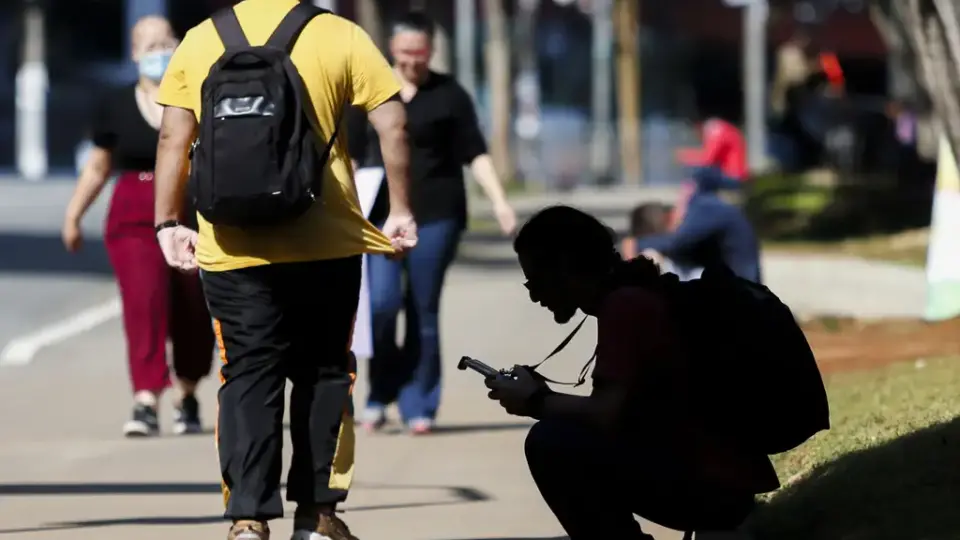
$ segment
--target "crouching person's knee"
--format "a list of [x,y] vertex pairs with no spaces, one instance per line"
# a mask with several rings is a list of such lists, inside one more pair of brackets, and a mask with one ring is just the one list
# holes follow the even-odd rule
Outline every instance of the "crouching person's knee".
[[563,470],[565,466],[569,468],[569,460],[566,455],[563,433],[564,428],[561,422],[557,420],[541,420],[532,426],[525,440],[525,457],[532,477],[544,497],[549,499],[554,493],[558,479],[563,477]]
[[539,460],[540,456],[543,455],[545,447],[549,446],[549,426],[542,420],[534,424],[529,431],[525,440],[525,454],[528,464]]
[[542,476],[569,470],[572,463],[576,463],[586,458],[591,442],[596,439],[590,435],[587,430],[570,421],[558,419],[545,419],[534,424],[528,433],[525,442],[525,454],[528,465],[535,479],[539,480]]

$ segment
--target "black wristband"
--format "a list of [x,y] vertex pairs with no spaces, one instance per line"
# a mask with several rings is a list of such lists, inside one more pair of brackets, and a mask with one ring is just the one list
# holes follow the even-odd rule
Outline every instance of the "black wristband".
[[544,406],[546,398],[554,393],[548,386],[544,385],[536,390],[534,393],[529,396],[526,403],[529,416],[538,420],[542,419]]
[[182,226],[181,222],[177,220],[167,220],[155,226],[155,233],[159,233],[162,229],[177,227]]

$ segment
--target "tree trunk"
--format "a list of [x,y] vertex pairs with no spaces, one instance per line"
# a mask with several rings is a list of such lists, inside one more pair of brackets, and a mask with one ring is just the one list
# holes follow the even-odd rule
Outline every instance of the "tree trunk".
[[451,72],[452,66],[451,44],[448,31],[445,26],[437,23],[436,27],[435,36],[433,41],[434,53],[430,63],[430,69],[439,73],[447,74]]
[[639,0],[616,0],[615,12],[617,72],[617,94],[619,114],[618,122],[622,175],[627,182],[642,183],[642,169],[640,125],[640,59],[638,51],[639,7]]
[[511,129],[510,125],[511,107],[511,65],[510,44],[503,0],[484,0],[487,28],[488,32],[485,47],[485,66],[489,91],[490,110],[492,115],[490,149],[492,158],[501,177],[506,181],[512,181],[514,177],[514,167],[511,151]]
[[358,0],[357,9],[358,24],[370,35],[376,45],[383,51],[385,42],[385,35],[379,2],[376,0]]
[[894,51],[902,45],[903,49],[899,54],[908,56],[916,70],[916,78],[929,98],[936,123],[946,136],[955,154],[960,148],[960,10],[952,0],[876,0],[872,6],[874,19],[883,36]]

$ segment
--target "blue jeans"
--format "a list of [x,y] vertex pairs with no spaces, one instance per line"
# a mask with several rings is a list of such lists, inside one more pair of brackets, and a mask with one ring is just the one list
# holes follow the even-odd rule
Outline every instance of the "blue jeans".
[[696,184],[698,191],[739,190],[743,187],[743,183],[734,178],[727,176],[718,166],[699,166],[690,168],[690,175]]
[[[439,307],[445,274],[455,256],[462,229],[458,220],[445,220],[420,225],[418,233],[418,244],[403,261],[394,261],[382,256],[370,256],[369,261],[369,276],[374,354],[369,363],[370,393],[367,406],[373,409],[397,401],[402,418],[406,421],[423,418],[432,419],[436,416],[440,400],[441,364],[439,330]],[[397,317],[401,309],[406,309],[406,334],[402,348],[397,346],[396,339]],[[404,272],[407,286],[404,291]]]

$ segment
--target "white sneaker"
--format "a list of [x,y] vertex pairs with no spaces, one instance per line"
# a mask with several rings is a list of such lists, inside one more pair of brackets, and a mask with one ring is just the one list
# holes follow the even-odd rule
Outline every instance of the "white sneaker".
[[360,414],[360,423],[364,430],[371,433],[380,430],[386,423],[386,410],[382,407],[368,407]]

